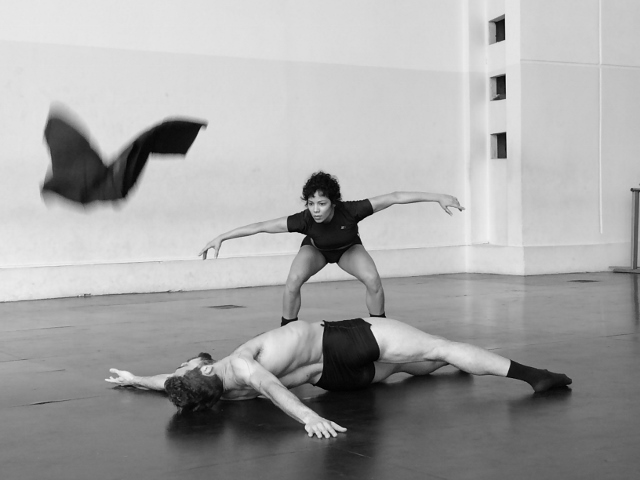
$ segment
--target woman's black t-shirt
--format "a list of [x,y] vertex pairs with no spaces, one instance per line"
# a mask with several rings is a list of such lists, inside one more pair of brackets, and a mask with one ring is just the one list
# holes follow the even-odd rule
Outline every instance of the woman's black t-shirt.
[[329,222],[317,223],[308,209],[287,217],[287,228],[289,232],[295,232],[304,234],[310,237],[317,248],[321,250],[332,250],[344,248],[354,243],[358,236],[358,222],[373,214],[373,208],[369,199],[357,201],[338,202],[335,206],[333,218]]

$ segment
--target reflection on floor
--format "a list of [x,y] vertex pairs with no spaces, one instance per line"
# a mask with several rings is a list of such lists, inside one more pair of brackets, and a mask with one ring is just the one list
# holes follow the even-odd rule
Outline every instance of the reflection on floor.
[[[103,381],[112,366],[145,375],[172,371],[182,360],[206,350],[216,358],[230,353],[239,342],[280,324],[281,287],[65,299],[0,304],[0,426],[0,463],[3,479],[190,479],[265,478],[430,479],[635,478],[640,470],[640,356],[638,276],[602,273],[526,277],[460,274],[384,280],[388,315],[440,336],[481,345],[522,363],[566,373],[575,380],[571,390],[535,396],[525,383],[506,379],[463,375],[450,366],[424,379],[403,377],[356,393],[327,393],[310,385],[294,390],[312,408],[350,430],[335,440],[307,439],[304,429],[265,400],[220,403],[213,412],[193,416],[179,416],[163,394],[115,388]],[[366,315],[363,286],[356,281],[305,285],[301,318],[309,321],[343,319]]]

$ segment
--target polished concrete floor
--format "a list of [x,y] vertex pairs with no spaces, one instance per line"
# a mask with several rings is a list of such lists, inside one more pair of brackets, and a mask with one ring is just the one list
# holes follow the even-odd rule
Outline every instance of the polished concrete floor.
[[[523,277],[461,274],[384,280],[388,315],[447,338],[474,343],[526,364],[566,373],[575,380],[570,390],[534,395],[527,384],[508,379],[463,375],[450,366],[426,378],[404,377],[354,393],[327,393],[310,385],[294,390],[312,408],[350,430],[336,439],[308,439],[303,428],[263,399],[219,404],[213,412],[180,417],[163,394],[116,388],[104,381],[111,366],[143,375],[172,371],[181,361],[204,350],[220,358],[240,342],[279,324],[281,287],[64,299],[0,304],[0,478],[5,479],[270,479],[330,478],[363,479],[640,479],[640,317],[638,276],[610,273]],[[363,287],[356,281],[305,285],[301,318],[309,321],[342,319],[365,315]]]

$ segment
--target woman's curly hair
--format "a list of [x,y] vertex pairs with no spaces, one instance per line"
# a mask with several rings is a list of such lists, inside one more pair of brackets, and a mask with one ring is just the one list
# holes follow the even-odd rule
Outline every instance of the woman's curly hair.
[[[164,387],[171,401],[178,409],[178,413],[202,410],[210,408],[218,402],[222,395],[223,391],[223,383],[219,376],[215,375],[209,376],[204,375],[199,368],[195,368],[186,372],[184,376],[176,376],[168,378],[165,382]],[[204,365],[213,363],[210,355],[201,353],[199,356],[203,361]]]
[[341,201],[340,185],[336,177],[322,171],[319,171],[312,174],[303,187],[302,192],[302,200],[307,202],[318,190],[334,204],[335,204]]

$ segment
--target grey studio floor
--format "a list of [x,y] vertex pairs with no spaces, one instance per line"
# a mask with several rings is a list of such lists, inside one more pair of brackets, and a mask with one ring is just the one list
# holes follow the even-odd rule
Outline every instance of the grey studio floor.
[[[527,384],[510,379],[468,376],[450,366],[421,379],[402,376],[359,392],[329,393],[308,385],[294,390],[311,408],[349,429],[336,439],[308,439],[304,428],[263,399],[220,403],[212,412],[179,417],[164,394],[115,387],[104,381],[111,366],[142,375],[171,372],[184,360],[206,350],[218,358],[231,352],[240,342],[279,324],[282,287],[72,298],[0,304],[0,479],[274,479],[329,478],[366,479],[640,479],[640,313],[637,275],[606,273],[521,277],[463,274],[384,279],[388,315],[431,333],[483,346],[522,363],[567,373],[574,381],[571,389],[535,395]],[[356,281],[308,284],[303,289],[302,320],[337,320],[365,315],[364,287]]]

